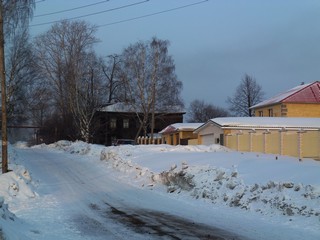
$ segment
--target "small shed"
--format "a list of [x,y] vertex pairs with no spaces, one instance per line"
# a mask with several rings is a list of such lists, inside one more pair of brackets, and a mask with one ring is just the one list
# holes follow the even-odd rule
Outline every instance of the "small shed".
[[176,123],[168,126],[161,131],[159,132],[162,136],[162,143],[164,143],[172,145],[193,145],[198,144],[198,140],[197,135],[194,131],[196,129],[204,123]]
[[275,118],[265,117],[238,117],[229,117],[227,118],[219,118],[211,119],[193,132],[198,134],[198,143],[206,145],[216,143],[218,138],[220,144],[232,149],[240,151],[257,152],[293,156],[301,158],[309,158],[320,159],[320,118],[293,118],[279,117]]

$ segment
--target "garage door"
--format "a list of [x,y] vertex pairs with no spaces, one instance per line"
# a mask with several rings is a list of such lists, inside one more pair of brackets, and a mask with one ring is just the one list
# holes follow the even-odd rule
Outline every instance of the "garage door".
[[206,135],[202,135],[202,145],[211,145],[215,143],[214,138],[214,134],[208,134]]

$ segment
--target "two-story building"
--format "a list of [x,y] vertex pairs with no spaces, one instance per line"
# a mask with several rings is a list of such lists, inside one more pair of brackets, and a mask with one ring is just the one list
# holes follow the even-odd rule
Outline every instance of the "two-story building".
[[320,82],[318,81],[312,83],[306,84],[302,84],[291,89],[285,92],[279,94],[273,97],[255,105],[251,107],[256,117],[320,117]]
[[[143,113],[134,109],[130,104],[120,102],[118,103],[110,104],[106,106],[101,108],[96,112],[95,117],[95,133],[93,138],[94,143],[102,144],[109,146],[113,144],[117,139],[135,139],[140,126],[140,121],[143,117]],[[158,110],[155,114],[155,120],[154,133],[158,133],[167,126],[174,123],[182,123],[185,112],[176,110],[162,112]],[[148,124],[146,130],[149,134],[151,129],[151,124]],[[148,117],[149,123],[151,120],[151,113]],[[143,136],[143,131],[139,134]]]

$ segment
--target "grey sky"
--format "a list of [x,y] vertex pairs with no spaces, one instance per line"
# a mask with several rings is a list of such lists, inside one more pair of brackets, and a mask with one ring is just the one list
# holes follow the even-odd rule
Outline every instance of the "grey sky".
[[[264,90],[266,98],[305,82],[312,82],[320,79],[320,0],[209,0],[203,3],[189,7],[123,23],[99,27],[97,36],[101,41],[96,47],[98,54],[105,56],[115,53],[119,54],[122,50],[130,44],[140,40],[149,40],[153,36],[170,41],[169,53],[173,56],[176,66],[176,72],[184,87],[182,95],[187,107],[192,100],[197,99],[203,100],[221,107],[227,107],[226,102],[227,97],[232,95],[245,73],[254,77]],[[202,1],[198,0],[151,0],[135,6],[86,17],[82,19],[98,26],[158,12]],[[34,18],[31,24],[43,23],[97,12],[143,1],[144,0],[111,0],[104,3],[74,11]],[[36,8],[35,15],[48,13],[100,2],[102,0],[45,0],[38,3]],[[31,27],[32,35],[44,32],[50,28],[51,24]]]

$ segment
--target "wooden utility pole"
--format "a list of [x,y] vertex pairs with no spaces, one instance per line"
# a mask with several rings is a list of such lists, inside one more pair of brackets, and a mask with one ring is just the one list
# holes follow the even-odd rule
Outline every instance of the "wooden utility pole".
[[5,65],[4,44],[4,30],[3,24],[4,26],[3,15],[3,2],[4,1],[0,0],[0,66],[1,88],[1,92],[2,114],[1,130],[2,134],[2,173],[4,173],[8,172],[8,157],[7,150],[8,146],[7,139],[7,121],[6,100],[6,86]]

